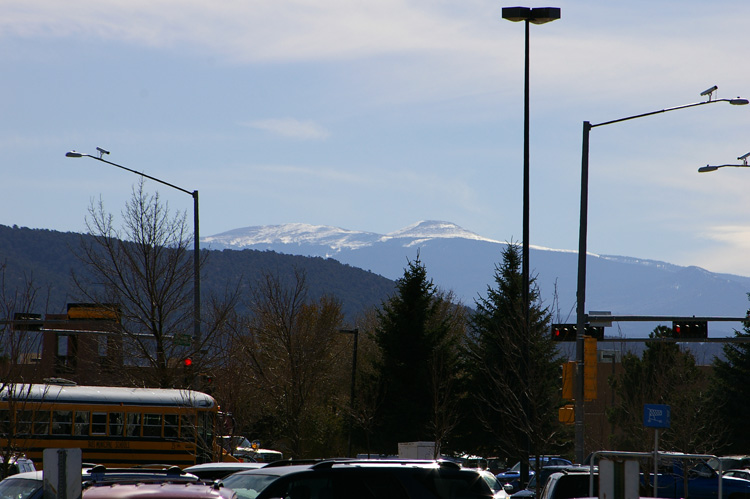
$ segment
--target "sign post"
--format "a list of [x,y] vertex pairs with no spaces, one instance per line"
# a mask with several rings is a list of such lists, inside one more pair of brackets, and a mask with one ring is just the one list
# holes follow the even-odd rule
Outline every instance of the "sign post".
[[654,465],[654,497],[658,497],[658,440],[660,428],[670,428],[671,420],[671,409],[669,405],[649,404],[645,404],[643,419],[645,427],[651,427],[655,429]]

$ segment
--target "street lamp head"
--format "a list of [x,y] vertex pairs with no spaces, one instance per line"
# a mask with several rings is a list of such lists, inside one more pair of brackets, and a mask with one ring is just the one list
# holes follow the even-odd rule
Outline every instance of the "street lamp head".
[[523,21],[528,19],[530,15],[531,9],[527,7],[503,7],[502,10],[502,18],[514,22],[518,22]]
[[534,24],[544,24],[556,20],[560,19],[561,15],[561,9],[552,7],[545,7],[541,8],[532,8],[532,17],[528,20]]
[[502,9],[502,18],[513,22],[528,21],[534,24],[544,24],[555,20],[560,19],[560,8],[550,7],[537,8],[519,7],[507,7]]
[[729,102],[730,104],[735,105],[746,105],[749,103],[748,99],[738,98],[734,98],[736,99],[730,99]]
[[75,158],[79,158],[84,156],[85,155],[81,153],[76,151],[70,151],[65,154],[66,157]]
[[715,171],[720,167],[716,166],[707,165],[703,167],[699,167],[698,172],[702,173]]

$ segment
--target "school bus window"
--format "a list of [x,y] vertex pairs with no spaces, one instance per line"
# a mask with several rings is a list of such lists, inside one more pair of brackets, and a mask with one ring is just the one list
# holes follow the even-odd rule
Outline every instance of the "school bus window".
[[164,438],[175,439],[178,437],[178,415],[174,414],[164,414]]
[[194,415],[189,415],[183,414],[180,418],[180,435],[181,439],[193,441],[195,439],[196,429],[196,421]]
[[144,414],[143,427],[143,437],[161,437],[161,425],[162,423],[161,414],[151,414],[148,413]]
[[107,413],[99,412],[95,412],[91,414],[91,435],[106,435],[107,427]]
[[141,413],[127,413],[127,419],[126,436],[132,437],[133,436],[141,436]]
[[52,435],[71,435],[72,431],[72,411],[52,411]]
[[74,435],[79,436],[89,436],[89,412],[83,411],[75,411]]
[[213,437],[213,427],[214,423],[213,414],[209,413],[202,412],[198,414],[198,429],[200,438],[206,441],[212,441]]
[[113,412],[109,414],[109,435],[115,437],[123,437],[124,421],[124,414],[120,412]]
[[37,410],[34,414],[33,433],[35,435],[45,435],[49,434],[50,422],[50,411],[46,410],[46,411]]
[[22,410],[17,413],[16,426],[16,435],[30,435],[32,428],[33,412],[30,410]]

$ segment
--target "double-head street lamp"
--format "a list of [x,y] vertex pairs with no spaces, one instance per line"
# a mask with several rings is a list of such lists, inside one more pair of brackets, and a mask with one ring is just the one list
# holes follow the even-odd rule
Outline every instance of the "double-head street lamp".
[[750,152],[746,154],[738,157],[737,159],[742,161],[742,164],[727,164],[712,166],[714,165],[707,165],[698,169],[698,172],[702,173],[715,171],[721,168],[728,167],[749,167],[748,162],[748,157],[750,157]]
[[[523,180],[523,228],[522,257],[522,297],[524,313],[523,338],[521,347],[522,361],[521,369],[525,371],[528,358],[528,337],[530,318],[530,303],[529,288],[530,282],[529,259],[529,178],[530,174],[529,161],[529,41],[529,24],[544,24],[560,18],[560,8],[550,7],[537,8],[519,7],[507,7],[502,9],[502,18],[514,22],[524,21],[525,27],[525,61],[524,94],[524,135]],[[521,488],[525,487],[528,480],[528,435],[526,435],[526,443],[520,460],[521,464],[520,476]],[[524,413],[528,412],[528,395],[524,392],[521,397]],[[523,374],[522,379],[527,378]]]
[[194,288],[193,292],[194,296],[194,332],[192,345],[197,349],[199,347],[201,338],[201,309],[200,286],[199,219],[199,199],[198,190],[190,191],[149,175],[106,160],[102,157],[110,152],[97,146],[98,156],[72,151],[66,152],[66,157],[75,158],[88,157],[136,174],[170,187],[190,195],[193,197],[194,212]]
[[[588,195],[589,143],[589,136],[592,128],[608,125],[676,110],[694,107],[721,102],[726,102],[733,105],[747,105],[749,100],[740,98],[730,99],[712,99],[713,92],[717,90],[717,86],[713,86],[700,94],[707,97],[706,101],[668,108],[595,124],[585,121],[583,123],[580,217],[579,236],[577,289],[577,324],[576,353],[577,371],[575,393],[575,454],[576,462],[583,462],[584,455],[584,330],[588,319],[585,313],[587,223]],[[721,165],[725,166],[741,166],[739,165]],[[718,168],[704,167],[710,169],[705,171]]]

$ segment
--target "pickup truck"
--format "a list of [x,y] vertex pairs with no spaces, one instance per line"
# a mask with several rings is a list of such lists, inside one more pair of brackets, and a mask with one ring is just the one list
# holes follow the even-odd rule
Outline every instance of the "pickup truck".
[[[718,474],[706,461],[699,459],[684,460],[667,456],[661,459],[657,483],[658,491],[654,495],[653,488],[653,473],[641,473],[642,494],[661,498],[688,499],[717,499],[720,479]],[[750,480],[731,477],[721,477],[722,499],[741,499],[750,498]]]

